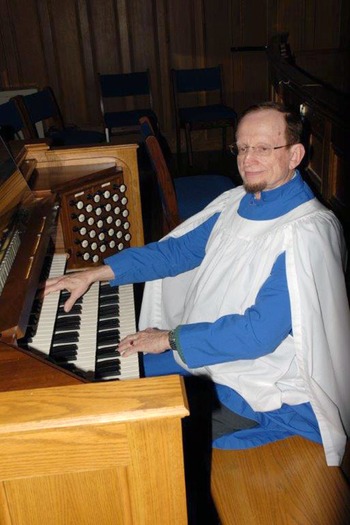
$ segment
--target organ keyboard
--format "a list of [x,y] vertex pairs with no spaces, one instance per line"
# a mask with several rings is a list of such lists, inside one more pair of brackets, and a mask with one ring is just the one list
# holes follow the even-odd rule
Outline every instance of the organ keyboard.
[[[25,340],[29,348],[48,357],[57,364],[91,380],[129,379],[139,377],[139,363],[137,355],[121,358],[118,353],[117,348],[119,341],[127,335],[136,331],[133,288],[132,284],[118,287],[112,287],[106,282],[93,284],[84,296],[74,306],[70,312],[64,312],[63,305],[68,295],[63,292],[52,293],[44,298],[38,322],[37,314],[33,311]],[[65,255],[57,255],[53,256],[49,277],[56,277],[65,273],[67,259]]]

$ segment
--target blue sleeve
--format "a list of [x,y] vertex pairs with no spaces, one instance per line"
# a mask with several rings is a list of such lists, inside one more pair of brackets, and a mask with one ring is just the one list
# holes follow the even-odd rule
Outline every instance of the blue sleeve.
[[234,314],[224,316],[212,323],[208,322],[182,325],[176,328],[176,340],[179,345],[179,352],[183,359],[189,367],[193,368],[241,359],[254,359],[269,353],[273,351],[291,331],[291,316],[289,295],[286,276],[285,261],[285,253],[282,253],[276,260],[270,274],[257,295],[255,303],[246,310],[243,315]]
[[207,241],[219,215],[220,214],[216,213],[206,221],[196,228],[181,237],[171,237],[160,242],[151,243],[142,247],[130,248],[108,258],[103,261],[110,266],[116,278],[110,282],[114,285],[118,285],[149,281],[157,279],[176,275],[192,269],[198,266],[204,258]]

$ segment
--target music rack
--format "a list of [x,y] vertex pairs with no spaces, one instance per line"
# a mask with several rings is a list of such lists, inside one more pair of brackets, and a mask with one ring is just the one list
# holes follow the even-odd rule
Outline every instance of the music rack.
[[102,170],[98,173],[90,174],[71,181],[55,185],[51,190],[59,196],[61,209],[60,216],[65,247],[69,256],[67,267],[69,269],[81,268],[100,264],[103,259],[130,246],[131,239],[128,203],[128,189],[124,181],[122,168],[113,167]]

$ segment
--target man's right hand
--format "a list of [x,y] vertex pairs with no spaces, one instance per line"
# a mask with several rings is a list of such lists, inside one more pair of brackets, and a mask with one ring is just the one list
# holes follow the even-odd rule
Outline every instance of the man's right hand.
[[46,281],[43,286],[43,295],[45,296],[51,293],[59,291],[66,290],[70,293],[70,296],[64,304],[64,311],[69,312],[76,301],[88,290],[92,283],[104,280],[110,280],[114,278],[114,273],[108,265],[86,270],[63,275],[59,277],[51,278]]

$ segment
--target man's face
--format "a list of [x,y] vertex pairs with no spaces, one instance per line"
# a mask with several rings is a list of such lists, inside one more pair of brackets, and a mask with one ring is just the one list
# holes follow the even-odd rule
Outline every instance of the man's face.
[[[273,189],[287,182],[293,175],[294,169],[299,162],[295,155],[295,150],[301,145],[294,145],[289,148],[283,148],[271,151],[269,156],[263,157],[256,155],[252,149],[249,149],[247,153],[242,155],[238,155],[238,168],[245,187],[248,192],[259,194],[263,190]],[[286,133],[286,124],[284,115],[276,110],[272,109],[266,109],[253,112],[243,117],[238,127],[236,135],[237,146],[255,146],[262,145],[274,147],[287,144]]]

